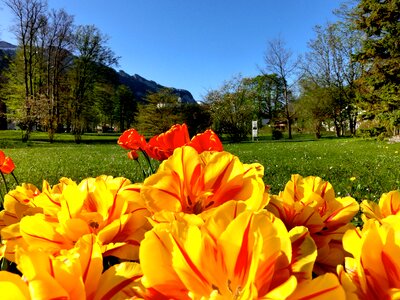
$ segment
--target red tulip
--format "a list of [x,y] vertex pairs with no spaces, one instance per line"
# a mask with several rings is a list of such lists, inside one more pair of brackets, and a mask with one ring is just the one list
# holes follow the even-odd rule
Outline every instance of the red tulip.
[[5,156],[4,152],[0,150],[0,172],[2,172],[4,174],[8,174],[12,172],[15,168],[15,166],[11,158],[6,156]]
[[215,132],[210,129],[209,129],[204,132],[193,137],[189,144],[188,145],[196,149],[198,153],[200,153],[204,151],[215,151],[219,152],[223,151],[223,146],[220,140],[216,134],[215,133]]
[[133,128],[125,131],[123,133],[119,138],[118,140],[118,144],[122,147],[128,150],[144,150],[146,147],[146,141],[144,136],[140,134],[134,129]]
[[137,160],[139,156],[137,152],[138,151],[132,150],[129,152],[128,153],[128,158],[132,160]]
[[186,124],[175,124],[167,131],[151,138],[147,145],[146,152],[150,157],[160,161],[164,160],[171,156],[175,149],[185,145],[190,142],[188,130]]

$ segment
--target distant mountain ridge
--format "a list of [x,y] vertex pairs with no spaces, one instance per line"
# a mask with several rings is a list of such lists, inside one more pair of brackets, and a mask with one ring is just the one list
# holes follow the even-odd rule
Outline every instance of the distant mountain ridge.
[[1,50],[5,50],[5,51],[7,50],[16,51],[17,47],[17,46],[14,45],[4,41],[0,41],[0,48]]
[[[145,98],[147,94],[157,92],[163,89],[167,88],[171,89],[173,93],[179,97],[180,102],[184,103],[193,104],[197,103],[190,92],[184,89],[179,89],[171,87],[166,87],[154,81],[146,79],[137,74],[131,75],[122,70],[117,72],[114,68],[113,70],[117,73],[120,84],[126,85],[130,89],[134,95],[136,100],[144,103],[146,102]],[[11,55],[15,53],[17,46],[16,46],[4,41],[0,41],[0,70],[1,68],[1,64],[4,54]]]
[[[154,93],[159,91],[159,90],[167,88],[167,87],[161,85],[154,81],[146,79],[137,74],[130,75],[125,72],[121,70],[118,73],[120,83],[125,85],[129,87],[139,101],[145,102],[144,98],[145,98],[148,93]],[[197,103],[190,92],[186,90],[182,89],[170,88],[175,95],[176,95],[180,98],[180,102],[185,103]]]

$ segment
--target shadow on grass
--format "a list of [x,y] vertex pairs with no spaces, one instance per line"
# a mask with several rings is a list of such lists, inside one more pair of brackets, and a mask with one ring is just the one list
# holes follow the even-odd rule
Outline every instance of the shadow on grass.
[[73,135],[67,134],[61,134],[57,135],[53,142],[50,142],[45,133],[39,133],[35,132],[27,142],[22,142],[19,134],[15,133],[11,134],[8,132],[4,135],[4,131],[0,133],[0,149],[13,148],[38,147],[48,147],[64,145],[83,145],[88,144],[92,145],[103,144],[117,144],[119,134],[106,134],[102,135],[96,134],[84,134],[81,139],[80,143],[76,143]]
[[255,139],[254,141],[250,138],[247,139],[239,142],[234,142],[228,138],[226,137],[221,138],[221,140],[224,144],[245,143],[259,143],[257,142],[266,143],[276,143],[309,142],[316,142],[324,140],[340,140],[345,139],[352,138],[352,136],[346,136],[338,137],[335,135],[329,135],[323,136],[319,139],[315,138],[315,136],[314,135],[304,134],[297,134],[293,136],[292,140],[287,137],[283,137],[282,139],[273,139],[271,135],[265,136],[261,136]]

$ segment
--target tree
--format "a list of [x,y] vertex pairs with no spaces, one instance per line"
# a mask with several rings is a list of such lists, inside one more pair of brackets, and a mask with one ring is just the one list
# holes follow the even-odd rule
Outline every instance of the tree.
[[348,24],[339,22],[315,27],[316,38],[310,41],[308,44],[310,51],[306,54],[306,58],[303,70],[307,79],[314,82],[314,91],[317,86],[324,91],[330,92],[317,95],[324,95],[329,99],[320,99],[325,103],[331,103],[331,116],[336,130],[336,135],[340,136],[344,134],[347,127],[349,127],[352,134],[355,134],[355,126],[358,109],[356,103],[356,93],[357,88],[355,83],[360,73],[361,68],[359,64],[352,61],[352,55],[358,47],[359,38],[356,32],[352,31]]
[[135,117],[138,111],[138,106],[134,96],[131,90],[127,86],[123,85],[119,85],[116,90],[114,97],[115,98],[114,103],[114,114],[119,125],[119,130],[122,132],[133,124]]
[[154,93],[150,93],[145,97],[146,103],[139,105],[139,109],[137,121],[138,121],[138,129],[142,132],[144,132],[149,135],[159,134],[168,130],[172,125],[183,122],[180,106],[182,105],[178,96],[173,93],[171,89],[166,88]]
[[254,101],[257,108],[257,118],[261,125],[263,119],[267,119],[271,125],[275,122],[282,113],[284,106],[284,102],[282,97],[283,93],[282,89],[283,85],[283,81],[275,74],[263,74],[255,77],[249,78],[244,78],[243,82],[245,86],[249,91],[249,95]]
[[400,16],[400,0],[394,0],[378,1],[376,0],[360,0],[358,4],[354,9],[353,20],[356,29],[364,33],[362,47],[355,56],[355,59],[364,66],[364,71],[359,81],[364,89],[363,97],[364,106],[370,110],[373,108],[377,113],[387,111],[394,111],[400,109],[400,48],[399,44],[400,36],[400,28],[399,24]]
[[43,92],[46,100],[46,105],[44,119],[44,124],[48,132],[50,142],[53,142],[55,131],[63,131],[62,116],[61,116],[64,104],[67,100],[68,87],[67,83],[67,77],[68,69],[71,63],[72,40],[73,28],[73,17],[62,10],[52,10],[49,17],[49,22],[43,37],[43,46],[42,51],[44,51],[44,72],[45,88]]
[[275,74],[282,80],[282,89],[284,104],[284,113],[285,117],[288,127],[288,135],[289,139],[292,139],[292,125],[294,117],[294,112],[290,104],[291,98],[291,91],[294,85],[295,81],[295,75],[297,71],[299,64],[299,59],[294,58],[292,52],[286,48],[285,42],[280,38],[272,40],[270,42],[269,40],[266,52],[264,56],[265,68],[268,72]]
[[97,74],[96,70],[99,65],[104,65],[109,66],[117,64],[118,60],[110,48],[106,46],[107,38],[95,26],[91,25],[81,26],[77,28],[74,37],[74,44],[76,51],[76,55],[74,59],[71,80],[72,92],[69,107],[71,113],[70,118],[71,129],[75,137],[75,141],[79,143],[86,126],[90,123],[91,113],[94,107],[93,99],[92,95]]
[[21,57],[23,61],[24,86],[25,92],[24,107],[21,120],[19,125],[24,131],[22,139],[26,142],[29,138],[29,135],[35,122],[35,115],[31,113],[35,108],[35,103],[37,96],[34,89],[35,63],[35,59],[37,54],[36,49],[36,41],[39,30],[44,26],[45,20],[44,16],[47,6],[47,2],[44,0],[4,0],[5,4],[10,8],[15,17],[15,24],[14,28],[17,40],[22,51]]
[[298,113],[298,122],[303,124],[305,128],[311,129],[317,139],[319,139],[324,126],[332,119],[332,110],[334,99],[333,94],[329,88],[321,86],[312,79],[303,77],[300,82],[301,91],[300,92],[300,97],[296,105],[297,106],[296,110]]
[[251,131],[251,122],[257,114],[256,108],[250,96],[249,90],[246,87],[242,78],[239,76],[237,77],[225,82],[220,89],[209,91],[205,97],[205,102],[209,105],[214,129],[219,133],[225,133],[234,141],[239,141],[244,140]]
[[204,103],[196,104],[198,103],[192,103],[188,104],[183,104],[180,108],[182,117],[182,121],[187,125],[190,136],[193,136],[201,132],[203,132],[207,129],[211,127],[212,124],[210,111],[208,105]]

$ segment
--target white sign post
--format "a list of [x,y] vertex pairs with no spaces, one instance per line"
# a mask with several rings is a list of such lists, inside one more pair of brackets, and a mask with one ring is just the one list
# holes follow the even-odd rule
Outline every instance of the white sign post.
[[252,141],[254,141],[258,136],[258,122],[256,121],[252,121]]

